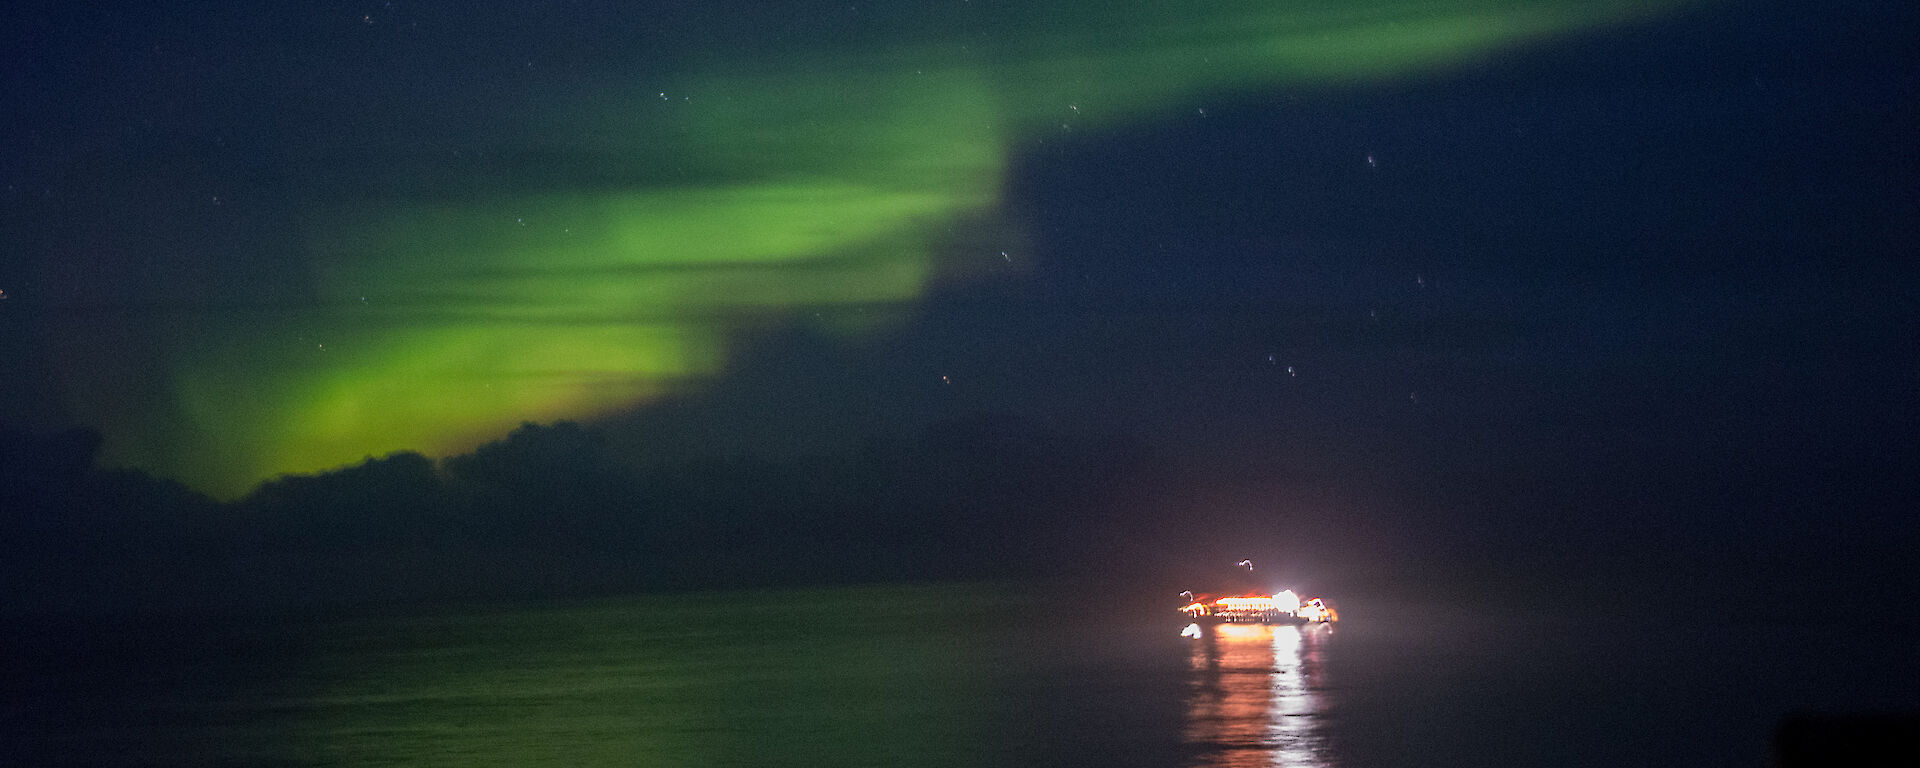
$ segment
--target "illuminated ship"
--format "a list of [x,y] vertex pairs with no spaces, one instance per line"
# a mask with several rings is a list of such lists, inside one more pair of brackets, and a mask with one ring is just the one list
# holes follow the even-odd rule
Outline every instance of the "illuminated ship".
[[1283,624],[1329,623],[1337,620],[1337,614],[1320,597],[1301,601],[1293,590],[1285,590],[1275,595],[1258,595],[1254,594],[1221,596],[1187,594],[1192,600],[1179,610],[1193,622],[1199,624],[1246,623]]
[[[1302,601],[1292,589],[1269,595],[1254,591],[1223,595],[1181,593],[1189,601],[1179,610],[1191,620],[1190,630],[1197,634],[1198,625],[1231,623],[1290,624],[1329,623],[1337,621],[1337,613],[1318,597]],[[1243,589],[1256,583],[1252,577],[1254,567],[1251,560],[1241,560],[1236,565],[1231,583],[1236,583]]]

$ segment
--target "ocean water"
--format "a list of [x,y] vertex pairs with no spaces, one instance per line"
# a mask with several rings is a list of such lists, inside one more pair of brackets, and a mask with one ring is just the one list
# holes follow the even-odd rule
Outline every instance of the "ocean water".
[[7,695],[0,709],[0,764],[142,766],[902,766],[1072,765],[1111,766],[1766,765],[1775,726],[1789,713],[1911,710],[1915,664],[1904,638],[1825,632],[1818,626],[1679,626],[1656,623],[1345,615],[1339,624],[1302,627],[1227,626],[1190,639],[1160,614],[1080,610],[1072,601],[1002,587],[971,585],[859,588],[618,598],[564,603],[396,609],[351,614],[212,621],[73,622],[8,628]]

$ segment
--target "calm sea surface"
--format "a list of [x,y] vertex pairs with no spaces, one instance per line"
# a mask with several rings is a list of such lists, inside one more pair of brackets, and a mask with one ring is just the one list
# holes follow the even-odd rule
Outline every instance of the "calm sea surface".
[[67,624],[9,628],[8,690],[0,707],[0,765],[881,766],[1081,765],[1110,766],[1764,765],[1778,719],[1791,712],[1912,709],[1916,667],[1909,640],[1800,627],[1679,627],[1650,623],[1370,618],[1349,610],[1337,626],[1223,627],[1200,638],[1182,638],[1179,624],[1143,615],[1085,615],[988,586],[868,588],[613,599],[557,605],[434,609],[254,622]]

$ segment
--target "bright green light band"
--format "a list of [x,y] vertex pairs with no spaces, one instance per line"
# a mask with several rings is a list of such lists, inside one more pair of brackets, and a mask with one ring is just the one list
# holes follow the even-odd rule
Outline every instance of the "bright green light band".
[[1092,8],[1042,9],[1029,4],[938,19],[941,35],[876,36],[843,45],[790,45],[762,62],[687,62],[675,73],[611,85],[569,107],[516,117],[504,143],[600,160],[609,170],[586,190],[567,178],[505,184],[471,195],[426,194],[328,202],[308,210],[307,234],[320,308],[211,330],[217,343],[182,342],[172,358],[180,418],[193,427],[177,436],[109,434],[112,456],[229,495],[275,474],[319,470],[402,448],[451,454],[501,434],[521,421],[586,418],[628,408],[713,375],[725,364],[730,336],[766,318],[800,317],[829,306],[908,305],[926,288],[959,223],[992,217],[1011,146],[1061,129],[1100,131],[1135,121],[1186,116],[1207,98],[1243,97],[1275,88],[1339,87],[1428,75],[1500,50],[1667,12],[1674,3],[1352,2],[1310,4],[1224,1],[1203,3],[1104,3]]

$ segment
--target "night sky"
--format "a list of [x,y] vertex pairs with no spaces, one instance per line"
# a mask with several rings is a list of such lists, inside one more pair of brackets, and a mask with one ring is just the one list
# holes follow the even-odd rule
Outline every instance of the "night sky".
[[942,2],[725,5],[568,2],[216,4],[16,3],[7,11],[0,180],[0,421],[28,431],[88,427],[105,437],[100,459],[230,499],[282,473],[315,473],[401,450],[445,458],[501,438],[523,422],[591,423],[639,457],[839,454],[956,419],[1001,418],[1142,445],[1168,480],[1124,512],[1161,528],[1168,550],[1202,559],[1281,553],[1302,578],[1414,581],[1428,564],[1487,579],[1550,570],[1571,581],[1702,574],[1816,590],[1898,582],[1912,546],[1920,364],[1917,25],[1906,3],[1559,2]]

